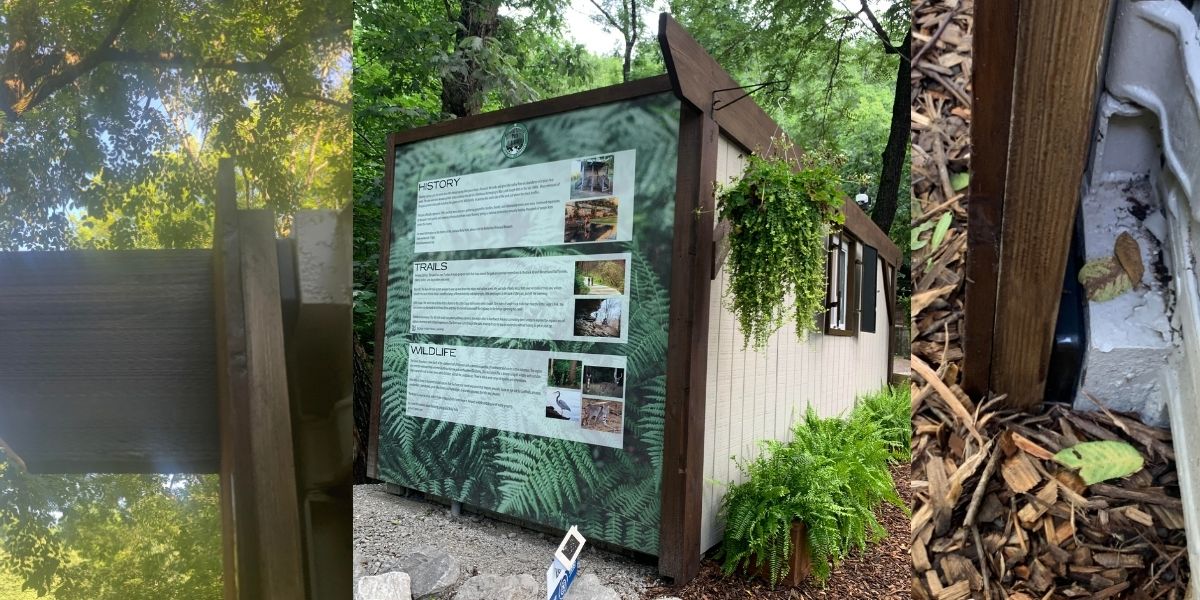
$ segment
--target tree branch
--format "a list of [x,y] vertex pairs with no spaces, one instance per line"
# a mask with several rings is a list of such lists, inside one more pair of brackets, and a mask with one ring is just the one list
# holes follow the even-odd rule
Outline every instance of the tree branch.
[[874,32],[884,45],[886,54],[895,54],[900,51],[891,41],[888,35],[869,7],[867,0],[860,0],[861,6],[860,12],[865,13],[869,21]]
[[51,70],[52,74],[38,83],[31,85],[29,90],[10,104],[5,102],[4,111],[11,118],[17,118],[55,92],[103,63],[102,55],[105,50],[111,48],[141,4],[142,0],[131,0],[118,15],[113,24],[95,51],[71,65],[63,67],[65,56],[60,56],[57,67]]
[[114,45],[143,0],[131,0],[121,13],[101,44],[84,58],[69,66],[61,67],[64,59],[60,58],[56,72],[30,87],[29,91],[10,104],[7,100],[2,108],[10,118],[17,119],[25,112],[44,101],[60,89],[104,63],[135,63],[174,68],[202,70],[222,70],[246,74],[268,74],[277,76],[286,93],[301,98],[317,101],[348,109],[349,104],[314,94],[294,91],[275,62],[289,51],[305,44],[345,32],[352,26],[347,23],[334,23],[301,35],[286,37],[265,53],[262,59],[250,61],[235,61],[204,60],[167,50],[131,50],[118,48]]
[[595,0],[590,0],[592,4],[596,7],[610,24],[613,27],[623,32],[624,30],[613,16]]

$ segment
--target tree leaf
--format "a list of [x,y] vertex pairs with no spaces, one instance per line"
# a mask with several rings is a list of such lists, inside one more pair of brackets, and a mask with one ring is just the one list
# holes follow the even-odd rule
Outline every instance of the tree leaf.
[[968,187],[970,178],[968,172],[962,172],[950,175],[950,182],[953,189],[956,192],[960,191]]
[[920,239],[919,235],[933,227],[934,223],[933,221],[926,221],[921,224],[911,229],[910,232],[911,237],[910,246],[910,250],[918,250],[924,247],[928,242],[928,240]]
[[1127,274],[1133,285],[1137,285],[1141,283],[1145,268],[1138,243],[1128,232],[1122,232],[1116,239],[1114,255],[1118,262]]
[[1097,441],[1095,442],[1084,442],[1063,450],[1055,455],[1055,460],[1062,465],[1079,470],[1079,474],[1087,485],[1131,475],[1142,469],[1144,460],[1140,452],[1130,444],[1118,441]]
[[947,210],[939,219],[934,230],[931,243],[934,251],[940,246],[947,234],[952,221],[953,213]]
[[1110,300],[1132,289],[1132,283],[1127,272],[1118,264],[1115,257],[1107,257],[1088,262],[1079,270],[1078,279],[1084,287],[1088,299],[1095,302],[1102,302]]

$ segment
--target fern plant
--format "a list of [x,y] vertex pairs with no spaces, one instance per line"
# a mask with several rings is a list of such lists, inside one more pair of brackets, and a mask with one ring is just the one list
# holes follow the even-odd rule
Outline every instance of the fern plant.
[[887,387],[879,391],[860,398],[852,412],[850,418],[854,420],[863,420],[875,424],[883,441],[889,452],[891,462],[908,462],[911,458],[911,410],[910,391],[907,385]]
[[887,534],[873,511],[883,502],[905,508],[887,468],[889,453],[872,422],[860,419],[820,418],[811,407],[793,429],[793,439],[787,443],[768,441],[758,459],[738,466],[746,477],[745,482],[730,486],[721,509],[727,525],[721,555],[725,574],[757,564],[768,566],[772,586],[789,573],[790,533],[793,521],[800,520],[806,525],[814,578],[824,584],[834,566],[853,552],[860,551]]
[[[763,349],[772,333],[780,329],[789,317],[794,319],[797,335],[803,338],[816,327],[814,316],[825,310],[825,247],[830,225],[845,222],[840,210],[842,200],[835,160],[827,153],[811,152],[802,159],[799,170],[791,157],[792,144],[784,138],[775,141],[781,148],[772,157],[750,154],[740,180],[718,190],[719,218],[730,221],[728,268],[730,279],[731,309],[737,316],[747,344]],[[789,298],[792,304],[790,312],[787,305]]]

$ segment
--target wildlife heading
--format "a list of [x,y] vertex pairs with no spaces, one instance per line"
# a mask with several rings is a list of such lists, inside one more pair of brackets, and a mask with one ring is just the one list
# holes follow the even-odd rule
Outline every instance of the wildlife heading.
[[428,356],[449,357],[455,357],[457,348],[436,346],[423,346],[414,344],[409,346],[411,354],[419,354]]

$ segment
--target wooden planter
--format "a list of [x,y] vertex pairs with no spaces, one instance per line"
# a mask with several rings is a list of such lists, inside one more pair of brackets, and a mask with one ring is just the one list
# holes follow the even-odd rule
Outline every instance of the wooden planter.
[[[789,568],[788,573],[777,583],[788,587],[797,586],[811,575],[811,550],[807,538],[807,528],[802,521],[794,520],[791,529],[791,550],[787,560]],[[769,563],[758,564],[757,557],[751,557],[750,567],[742,570],[743,574],[750,577],[757,576],[770,583],[771,576]]]

